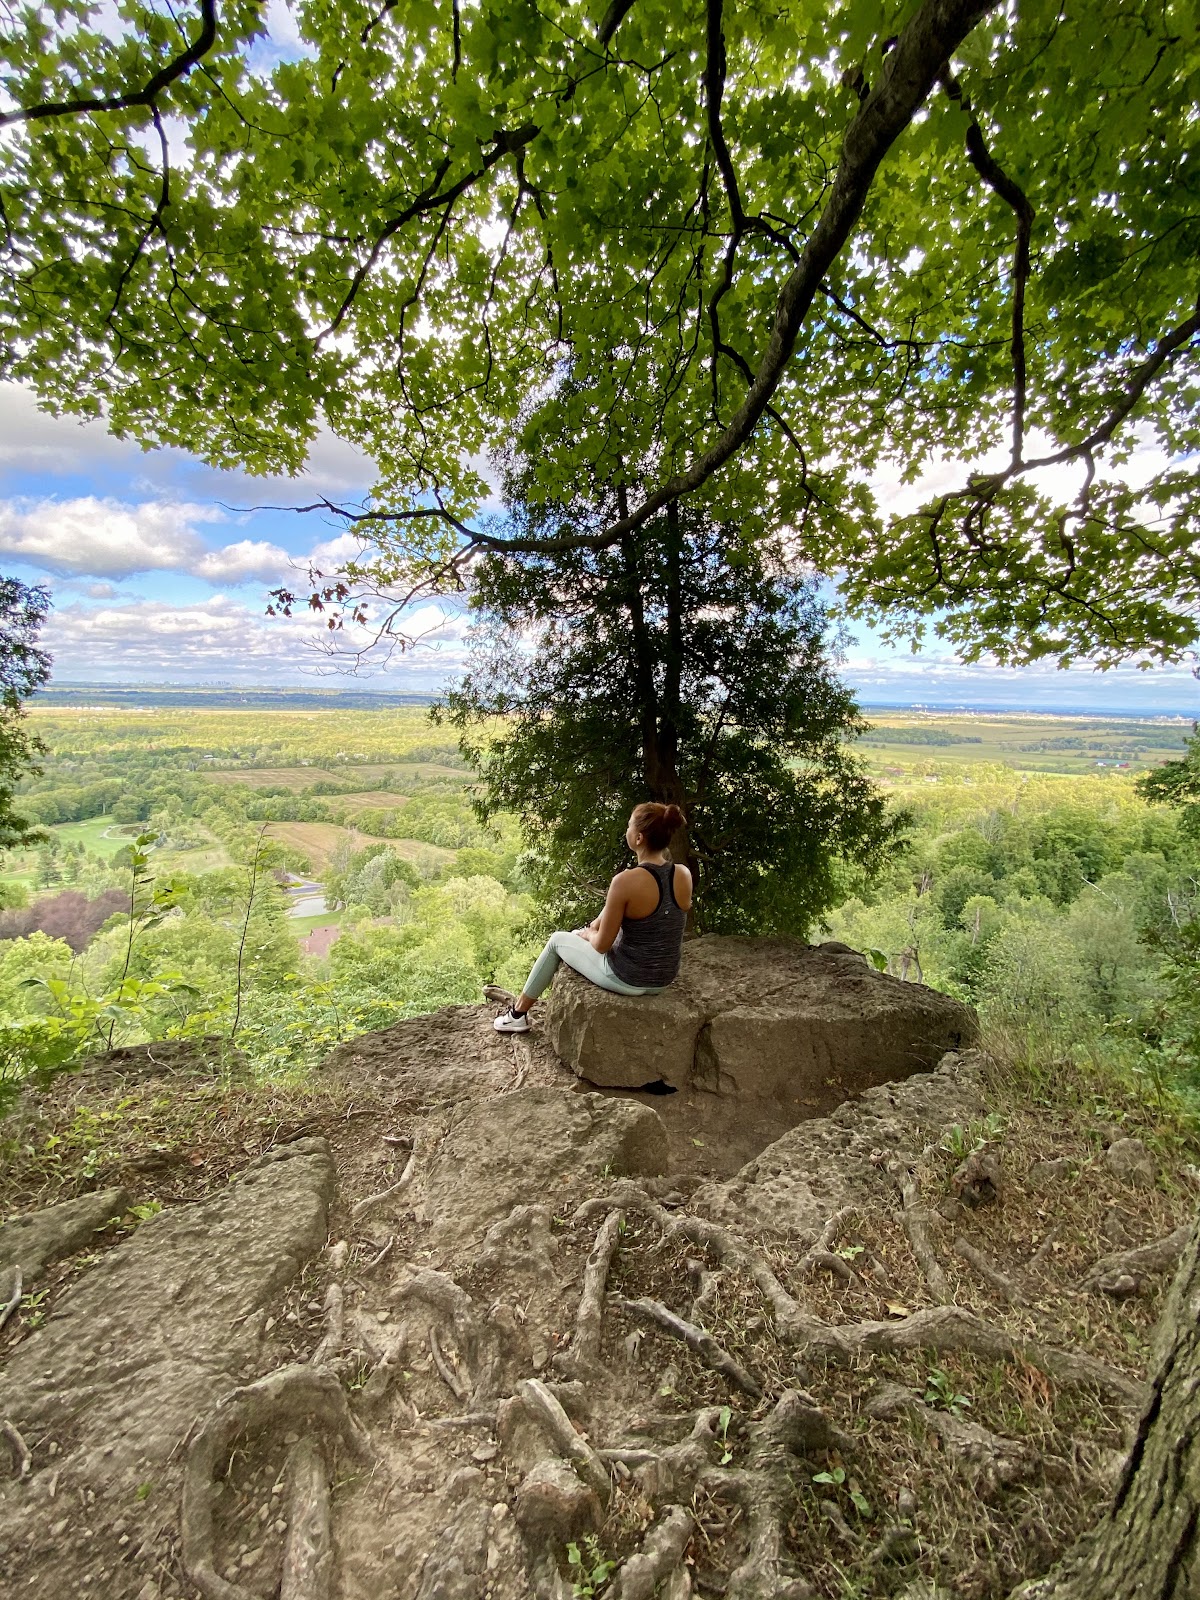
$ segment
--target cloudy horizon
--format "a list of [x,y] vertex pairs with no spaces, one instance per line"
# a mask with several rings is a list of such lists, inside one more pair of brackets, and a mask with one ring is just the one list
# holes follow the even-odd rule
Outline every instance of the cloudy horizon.
[[[108,434],[101,423],[51,417],[21,385],[0,382],[0,562],[6,573],[50,588],[54,606],[43,633],[59,682],[282,687],[332,683],[328,639],[310,614],[270,618],[266,613],[268,590],[283,585],[305,588],[309,565],[329,574],[356,551],[358,542],[329,514],[301,514],[294,507],[326,498],[359,501],[371,482],[370,463],[352,447],[329,435],[317,438],[305,473],[297,478],[255,479],[244,473],[215,470],[178,449],[148,452]],[[1018,668],[964,663],[940,643],[914,654],[853,621],[841,675],[866,704],[1188,716],[1200,714],[1200,685],[1186,666],[1141,671],[1132,665],[1098,674],[1085,665],[1063,673],[1047,665]],[[468,622],[461,607],[424,601],[404,614],[404,633],[421,636],[415,648],[399,651],[380,669],[353,675],[355,688],[434,692],[462,671]],[[334,636],[346,670],[362,633]]]

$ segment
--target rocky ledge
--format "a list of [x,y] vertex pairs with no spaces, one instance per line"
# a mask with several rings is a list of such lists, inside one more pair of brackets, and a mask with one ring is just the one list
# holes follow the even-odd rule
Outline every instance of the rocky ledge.
[[933,1068],[947,1051],[964,1049],[977,1041],[977,1022],[972,1010],[943,993],[875,971],[859,953],[833,943],[812,947],[795,940],[707,936],[687,943],[679,980],[661,995],[629,999],[599,990],[563,967],[556,978],[543,1025],[550,1045],[580,1078],[599,1086],[639,1089],[650,1085],[768,1103],[788,1123],[827,1112],[853,1094]]

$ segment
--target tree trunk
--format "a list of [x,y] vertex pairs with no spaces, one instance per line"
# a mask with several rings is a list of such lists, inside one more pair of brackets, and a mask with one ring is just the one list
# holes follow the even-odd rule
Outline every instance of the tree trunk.
[[1096,1529],[1088,1533],[1049,1576],[1021,1587],[1010,1600],[1200,1600],[1200,1223],[1197,1219],[1158,1330],[1150,1401],[1141,1421],[1113,1503]]
[[[655,676],[656,654],[645,613],[635,538],[631,535],[620,541],[625,570],[626,600],[634,658],[635,685],[642,750],[642,767],[648,798],[662,804],[676,804],[686,813],[686,796],[677,768],[678,744],[677,716],[680,672],[679,657],[665,663],[663,696],[659,696]],[[670,649],[682,651],[682,636],[679,609],[678,552],[676,548],[674,575],[668,596],[668,634]],[[695,878],[698,868],[686,821],[669,842],[672,859],[689,867]],[[674,531],[678,539],[677,515]]]

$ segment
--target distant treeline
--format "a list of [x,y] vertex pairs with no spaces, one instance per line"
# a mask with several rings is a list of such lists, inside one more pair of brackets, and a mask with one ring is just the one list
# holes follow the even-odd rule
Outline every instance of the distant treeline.
[[983,743],[981,736],[967,735],[936,728],[912,727],[897,728],[875,728],[862,736],[860,743],[875,745],[904,745],[945,746]]

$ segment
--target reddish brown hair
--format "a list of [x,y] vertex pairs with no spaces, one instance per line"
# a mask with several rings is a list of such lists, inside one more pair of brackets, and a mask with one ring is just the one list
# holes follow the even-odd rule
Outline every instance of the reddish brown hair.
[[664,849],[675,833],[685,822],[684,814],[678,806],[648,802],[638,805],[633,811],[631,820],[634,831],[641,834],[649,848],[656,851]]

